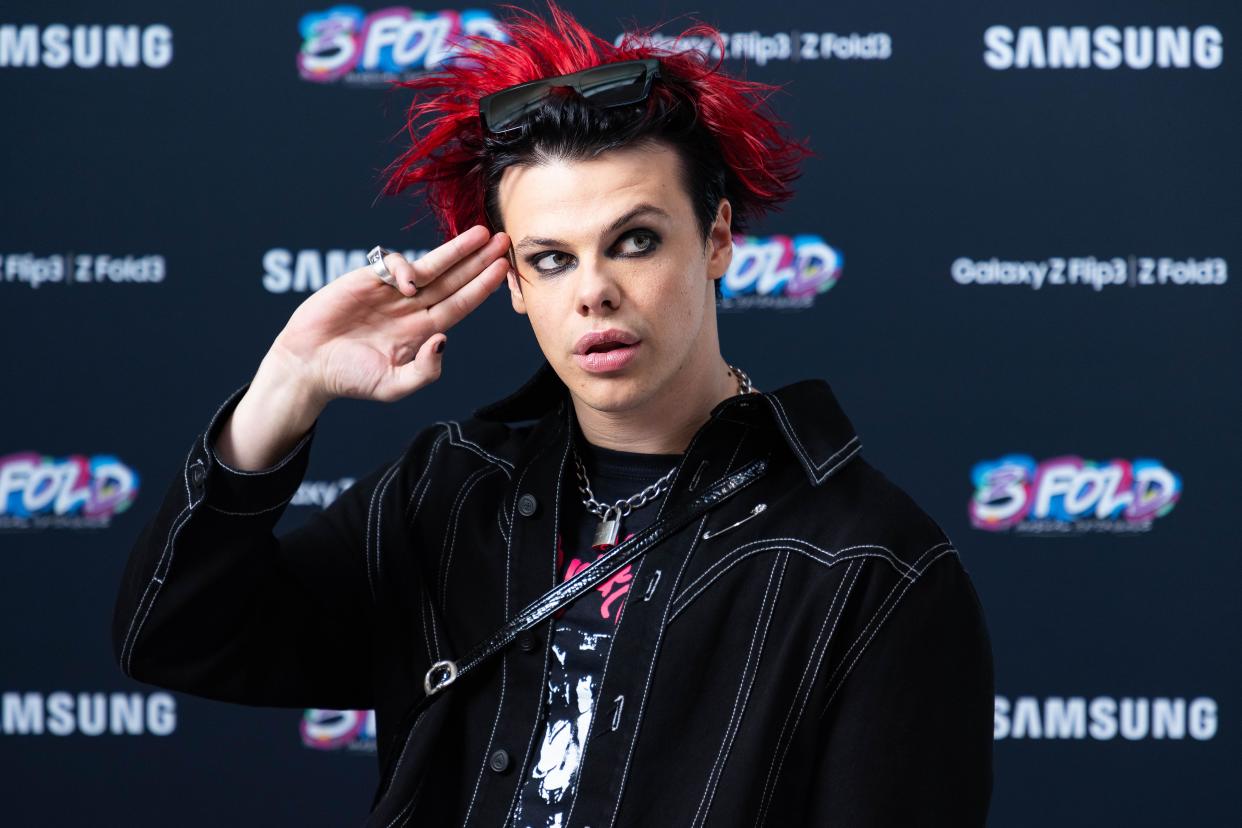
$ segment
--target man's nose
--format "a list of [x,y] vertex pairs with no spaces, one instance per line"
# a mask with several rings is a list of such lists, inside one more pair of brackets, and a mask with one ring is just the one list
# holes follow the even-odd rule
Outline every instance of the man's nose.
[[579,262],[576,287],[578,309],[581,314],[586,315],[613,312],[618,309],[621,296],[618,283],[609,269],[607,262],[594,259],[585,259]]

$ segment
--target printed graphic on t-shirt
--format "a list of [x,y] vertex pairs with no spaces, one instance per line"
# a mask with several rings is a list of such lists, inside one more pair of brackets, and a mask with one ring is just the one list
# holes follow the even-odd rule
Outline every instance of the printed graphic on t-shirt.
[[[599,606],[599,611],[602,618],[615,620],[613,614],[613,604],[627,592],[631,579],[631,565],[627,565],[596,586],[595,590],[602,596]],[[571,559],[563,571],[562,582],[567,581],[600,557],[615,544],[596,547],[599,551],[595,558],[584,561],[577,557]],[[560,536],[558,534],[558,568],[563,566],[563,548]],[[552,617],[560,619],[570,607],[559,608]],[[584,602],[590,594],[582,596],[579,600]],[[626,540],[634,535],[631,533],[621,540]],[[619,616],[619,605],[616,614]]]
[[[591,590],[554,614],[555,625],[551,647],[553,659],[549,667],[546,702],[546,725],[541,744],[537,744],[530,775],[525,781],[517,806],[514,825],[518,828],[561,828],[566,817],[597,701],[599,680],[615,626],[619,619],[632,578],[631,566],[627,565]],[[563,583],[605,553],[612,546],[602,546],[593,550],[595,556],[574,557],[565,565],[562,541],[558,535],[557,560]]]

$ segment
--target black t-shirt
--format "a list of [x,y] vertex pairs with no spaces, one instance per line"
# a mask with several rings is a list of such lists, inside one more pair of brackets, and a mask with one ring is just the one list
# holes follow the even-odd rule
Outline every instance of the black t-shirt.
[[[595,711],[599,708],[598,690],[614,629],[630,588],[634,561],[553,615],[554,628],[540,738],[535,739],[511,825],[515,828],[558,828],[563,825],[577,791],[577,772]],[[620,451],[592,445],[581,438],[577,444],[595,500],[606,505],[635,494],[664,475],[680,461],[681,454],[646,454]],[[563,493],[564,537],[557,537],[558,572],[563,583],[607,551],[591,547],[600,518],[585,509],[572,455],[567,462]],[[666,494],[662,493],[622,518],[618,543],[652,523]]]

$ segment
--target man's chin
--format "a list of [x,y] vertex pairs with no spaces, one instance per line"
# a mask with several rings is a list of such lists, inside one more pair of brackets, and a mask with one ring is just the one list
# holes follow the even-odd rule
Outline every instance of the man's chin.
[[640,405],[647,398],[647,390],[644,383],[630,372],[611,374],[584,374],[576,384],[575,393],[579,400],[597,411],[608,413],[629,411]]

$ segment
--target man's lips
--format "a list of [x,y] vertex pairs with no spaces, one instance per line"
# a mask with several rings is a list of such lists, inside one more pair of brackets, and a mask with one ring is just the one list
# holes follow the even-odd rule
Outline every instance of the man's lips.
[[602,348],[585,353],[574,354],[573,358],[582,369],[592,373],[605,373],[620,370],[629,364],[641,347],[641,343],[635,342],[634,344],[624,345],[612,343],[606,349]]
[[577,355],[584,355],[588,353],[616,349],[637,344],[639,340],[637,336],[625,330],[617,328],[610,328],[605,330],[588,332],[581,337],[576,344],[573,353]]

